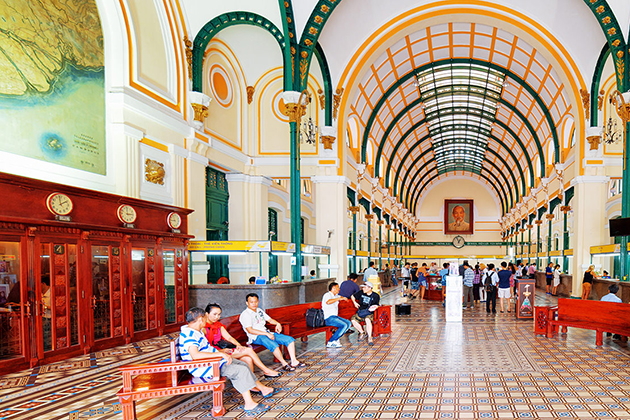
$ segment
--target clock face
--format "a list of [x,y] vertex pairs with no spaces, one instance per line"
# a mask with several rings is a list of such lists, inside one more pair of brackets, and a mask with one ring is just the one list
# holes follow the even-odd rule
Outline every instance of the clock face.
[[134,208],[129,205],[122,205],[118,208],[118,212],[117,212],[119,220],[123,222],[124,223],[131,224],[136,220],[137,216],[137,214]]
[[174,229],[178,229],[181,226],[182,220],[180,215],[174,212],[172,212],[168,215],[167,220],[167,222],[170,228]]
[[73,209],[73,203],[71,199],[66,195],[61,193],[51,193],[46,200],[46,204],[49,211],[54,214],[64,216],[69,214]]
[[458,249],[463,247],[465,244],[465,240],[461,235],[460,237],[459,235],[455,237],[452,242],[454,247],[458,248]]

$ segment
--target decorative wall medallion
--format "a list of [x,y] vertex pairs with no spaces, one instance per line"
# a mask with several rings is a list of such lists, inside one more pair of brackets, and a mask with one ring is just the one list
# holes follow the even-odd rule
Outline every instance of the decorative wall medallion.
[[148,182],[161,185],[164,185],[164,179],[165,175],[164,164],[148,158],[145,161],[145,178]]

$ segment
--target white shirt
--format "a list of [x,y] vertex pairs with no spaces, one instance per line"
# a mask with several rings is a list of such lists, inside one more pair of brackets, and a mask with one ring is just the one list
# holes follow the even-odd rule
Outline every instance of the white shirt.
[[370,267],[366,269],[364,273],[364,278],[366,282],[368,280],[370,276],[378,276],[378,273],[374,268]]
[[270,331],[266,327],[266,322],[271,319],[261,308],[257,308],[256,312],[252,311],[252,310],[248,308],[243,311],[239,317],[239,321],[241,324],[248,337],[248,344],[251,344],[252,341],[256,339],[257,335],[249,333],[247,329],[249,326],[255,330],[260,331],[266,333]]
[[491,277],[491,282],[493,286],[497,286],[499,279],[498,275],[496,271],[488,271],[487,275],[490,275]]
[[409,278],[411,277],[409,268],[403,267],[401,269],[401,277],[404,278]]
[[322,308],[324,315],[325,320],[331,316],[338,316],[338,312],[339,300],[331,304],[327,304],[326,302],[331,299],[339,298],[339,295],[335,295],[329,291],[323,295],[322,302]]
[[619,297],[612,293],[608,293],[608,294],[602,297],[601,300],[601,301],[612,302],[622,303],[622,301]]

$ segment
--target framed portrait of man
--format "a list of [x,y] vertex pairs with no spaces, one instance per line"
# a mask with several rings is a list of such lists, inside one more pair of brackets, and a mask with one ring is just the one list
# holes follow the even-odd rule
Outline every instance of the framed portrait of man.
[[444,234],[473,234],[474,223],[473,210],[473,200],[455,199],[446,199],[444,206]]

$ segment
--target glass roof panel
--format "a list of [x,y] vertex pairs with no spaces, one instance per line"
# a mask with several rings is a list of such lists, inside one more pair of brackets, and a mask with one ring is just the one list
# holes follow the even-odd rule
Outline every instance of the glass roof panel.
[[479,173],[486,152],[488,140],[496,114],[503,87],[505,77],[502,73],[481,65],[470,63],[449,63],[433,67],[417,74],[416,77],[432,142],[432,146],[438,166],[438,174],[454,170],[467,170]]

